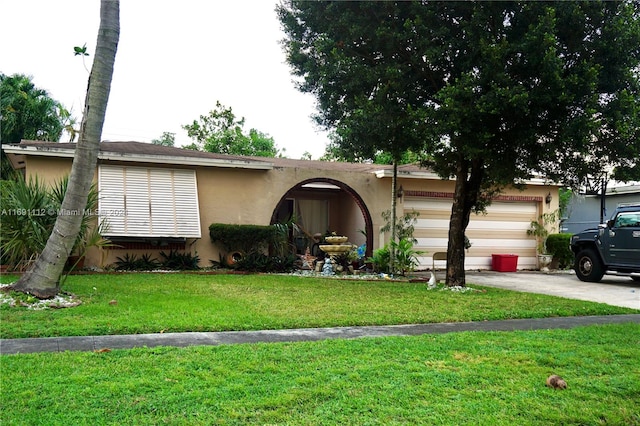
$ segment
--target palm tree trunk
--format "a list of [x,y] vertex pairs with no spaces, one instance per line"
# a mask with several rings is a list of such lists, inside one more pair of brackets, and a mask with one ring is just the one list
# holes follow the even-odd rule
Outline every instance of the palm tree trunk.
[[42,253],[34,264],[13,287],[14,290],[26,292],[40,298],[51,298],[59,292],[61,274],[79,233],[89,190],[94,176],[102,131],[109,95],[120,30],[119,15],[119,0],[101,0],[100,17],[100,24],[94,61],[89,78],[82,123],[80,131],[80,138],[77,144],[67,190],[53,230]]

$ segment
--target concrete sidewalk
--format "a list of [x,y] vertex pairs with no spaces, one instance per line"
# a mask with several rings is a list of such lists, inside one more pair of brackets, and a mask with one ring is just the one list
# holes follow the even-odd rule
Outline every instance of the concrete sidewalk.
[[410,336],[467,331],[504,331],[550,329],[564,329],[595,324],[640,323],[640,314],[623,315],[543,318],[539,319],[522,319],[491,321],[383,326],[374,326],[275,330],[223,332],[200,332],[124,335],[58,337],[48,338],[0,339],[0,355],[46,352],[81,351],[98,351],[102,349],[125,349],[162,346],[184,347],[196,345],[218,345],[251,343],[316,341],[330,339],[351,339],[369,337],[398,336]]

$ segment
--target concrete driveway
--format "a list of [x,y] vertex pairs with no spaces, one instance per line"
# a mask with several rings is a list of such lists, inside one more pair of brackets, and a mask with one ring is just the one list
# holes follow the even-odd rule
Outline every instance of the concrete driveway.
[[512,273],[504,273],[492,271],[467,271],[466,275],[467,285],[472,286],[474,284],[511,290],[543,294],[581,300],[598,302],[616,306],[640,309],[640,282],[634,281],[630,278],[605,275],[600,283],[588,283],[580,281],[573,272],[552,272],[548,273],[524,271]]

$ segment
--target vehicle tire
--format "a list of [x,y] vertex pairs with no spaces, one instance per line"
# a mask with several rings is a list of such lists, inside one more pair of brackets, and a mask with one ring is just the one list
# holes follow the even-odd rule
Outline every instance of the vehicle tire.
[[599,282],[602,278],[605,272],[601,261],[597,253],[591,249],[586,249],[579,252],[575,259],[574,268],[576,275],[581,281],[590,282]]

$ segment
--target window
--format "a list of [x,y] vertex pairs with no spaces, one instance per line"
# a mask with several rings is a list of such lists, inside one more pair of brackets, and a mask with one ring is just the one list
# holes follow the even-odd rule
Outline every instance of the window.
[[201,236],[196,177],[194,170],[133,167],[102,165],[99,168],[99,217],[101,223],[106,221],[106,230],[103,236],[138,237],[165,237],[200,238]]
[[616,220],[615,227],[640,227],[640,215],[632,212],[628,213],[622,212],[618,214]]

